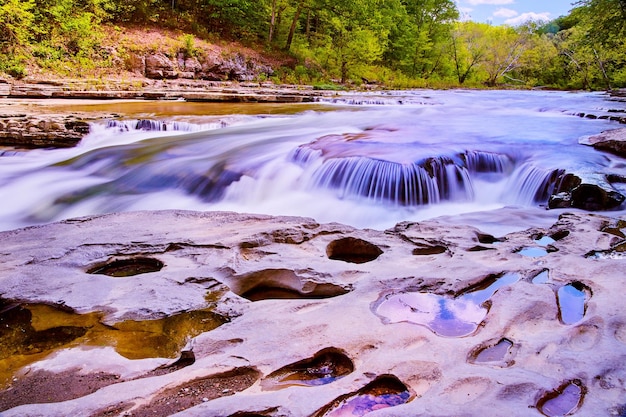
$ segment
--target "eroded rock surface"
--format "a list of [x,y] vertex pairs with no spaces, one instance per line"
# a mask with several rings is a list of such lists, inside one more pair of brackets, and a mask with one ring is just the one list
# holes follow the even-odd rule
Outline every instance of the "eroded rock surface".
[[[103,215],[0,233],[0,366],[0,413],[4,416],[126,416],[157,415],[198,416],[334,416],[349,412],[382,416],[484,416],[503,409],[511,416],[572,415],[615,415],[625,409],[626,371],[626,318],[622,302],[626,221],[592,214],[563,214],[554,226],[493,237],[471,227],[436,222],[402,223],[387,231],[361,230],[338,224],[319,224],[310,219],[211,212],[162,211]],[[461,300],[481,307],[475,330],[442,334],[410,320],[412,316],[436,312],[441,322],[465,313],[445,300]],[[561,289],[571,287],[584,293],[584,309],[564,322]],[[376,312],[382,298],[390,294],[397,298],[399,320],[388,320]],[[433,294],[438,306],[415,307],[404,294]],[[528,256],[522,248],[542,248],[542,256]],[[363,259],[364,251],[371,255],[362,264],[345,260]],[[268,389],[268,381],[288,382]],[[37,391],[23,395],[33,383]],[[54,390],[69,389],[62,396]]]

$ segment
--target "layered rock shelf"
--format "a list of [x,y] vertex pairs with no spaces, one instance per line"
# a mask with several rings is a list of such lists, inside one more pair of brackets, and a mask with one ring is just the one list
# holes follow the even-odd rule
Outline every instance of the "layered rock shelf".
[[326,91],[316,90],[311,86],[301,85],[276,85],[272,83],[217,81],[195,80],[154,80],[142,78],[134,81],[94,80],[30,81],[18,81],[11,83],[0,83],[0,97],[18,99],[38,99],[45,98],[68,99],[157,99],[172,100],[183,99],[189,101],[224,102],[280,102],[285,103],[314,101],[314,97],[328,95],[333,93]]
[[626,316],[623,303],[626,221],[593,214],[564,213],[552,227],[492,236],[474,228],[435,221],[402,223],[387,231],[361,230],[339,224],[320,224],[311,219],[212,212],[159,211],[94,216],[0,233],[0,338],[0,412],[4,417],[23,416],[303,416],[484,416],[502,412],[511,416],[618,416],[626,414],[625,386]]
[[0,81],[0,99],[7,99],[0,111],[0,146],[7,146],[23,148],[55,148],[75,146],[89,130],[88,123],[98,119],[112,119],[120,117],[115,114],[82,114],[79,110],[74,114],[60,114],[37,112],[31,106],[25,113],[23,104],[31,100],[71,99],[76,100],[182,100],[192,102],[237,103],[295,103],[312,102],[321,97],[332,95],[334,92],[315,90],[312,86],[276,85],[269,83],[193,80],[162,80],[140,79],[136,81],[86,80],[39,81],[35,82],[21,81],[10,83]]

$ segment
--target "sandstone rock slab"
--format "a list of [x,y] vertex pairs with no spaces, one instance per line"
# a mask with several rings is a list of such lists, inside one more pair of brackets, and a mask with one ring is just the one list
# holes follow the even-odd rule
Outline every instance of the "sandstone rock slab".
[[[0,392],[0,402],[37,372],[44,371],[49,385],[68,380],[69,375],[117,375],[92,392],[46,404],[37,399],[1,412],[6,416],[133,415],[163,411],[168,398],[185,397],[177,416],[289,416],[334,415],[356,407],[378,416],[419,415],[440,416],[491,416],[495,408],[513,416],[539,415],[554,404],[561,386],[567,388],[574,415],[614,415],[624,408],[626,316],[622,309],[624,221],[591,214],[563,214],[555,225],[494,237],[471,227],[434,221],[401,224],[387,231],[361,230],[338,224],[319,224],[311,219],[212,212],[163,211],[103,215],[0,233],[0,292],[4,311],[31,311],[34,329],[52,338],[52,324],[44,325],[37,312],[53,308],[56,326],[79,326],[79,317],[93,313],[95,322],[123,332],[123,322],[147,323],[196,311],[211,311],[227,320],[212,330],[196,333],[180,320],[176,328],[191,331],[185,347],[167,357],[132,359],[120,355],[118,345],[99,345],[79,337],[27,358]],[[470,335],[447,338],[409,320],[390,323],[374,313],[376,303],[388,294],[431,294],[448,301],[479,294],[487,314]],[[583,317],[574,323],[563,324],[557,294],[567,284],[587,289]],[[299,370],[294,364],[303,364],[307,381],[333,375],[333,365],[350,369],[328,383],[268,387],[264,380],[286,371]],[[103,266],[130,259],[155,259],[153,267],[123,277],[92,272]],[[503,357],[476,360],[482,352],[506,340]],[[509,273],[517,276],[494,290],[492,284]],[[443,251],[414,251],[426,244],[447,248]],[[163,367],[180,361],[193,351],[193,359],[167,370]],[[524,248],[545,248],[538,256],[524,255]],[[399,303],[399,314],[411,316],[418,313]],[[136,338],[137,349],[151,339]],[[337,353],[319,361],[321,351]],[[464,314],[448,310],[439,317],[445,322],[448,314]],[[478,244],[490,250],[471,250]],[[577,387],[584,396],[573,398]],[[253,288],[257,297],[245,296]],[[227,380],[218,392],[214,386]]]

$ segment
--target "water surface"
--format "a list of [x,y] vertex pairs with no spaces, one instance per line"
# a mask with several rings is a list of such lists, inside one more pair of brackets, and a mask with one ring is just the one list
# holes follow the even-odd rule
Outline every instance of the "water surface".
[[[552,223],[561,210],[544,210],[556,172],[578,170],[626,175],[626,160],[577,143],[581,137],[621,126],[608,120],[593,120],[576,116],[580,112],[604,115],[611,109],[625,109],[626,103],[609,101],[603,93],[582,93],[510,91],[438,91],[422,90],[365,94],[356,99],[341,96],[319,103],[303,105],[234,105],[176,102],[107,103],[80,106],[81,111],[119,112],[130,116],[115,123],[98,122],[77,148],[10,153],[0,158],[0,191],[5,198],[0,208],[0,231],[85,215],[120,211],[166,209],[218,210],[312,217],[322,222],[336,221],[360,227],[387,228],[400,221],[446,216],[453,221],[462,220],[496,234]],[[147,118],[165,123],[165,130],[146,129],[147,123],[138,126],[136,120]],[[614,184],[622,192],[626,193],[626,184]]]

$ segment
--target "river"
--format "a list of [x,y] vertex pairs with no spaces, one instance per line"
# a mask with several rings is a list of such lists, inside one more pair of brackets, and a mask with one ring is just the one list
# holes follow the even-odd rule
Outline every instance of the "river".
[[[265,105],[223,105],[210,103],[160,102],[105,103],[79,106],[81,111],[103,111],[124,113],[124,118],[93,123],[91,131],[76,148],[5,153],[0,158],[0,231],[81,216],[119,211],[168,209],[215,210],[314,217],[319,222],[335,221],[359,227],[386,229],[401,221],[416,221],[442,217],[443,221],[468,223],[495,234],[551,224],[563,210],[545,210],[551,177],[556,170],[626,175],[626,160],[578,143],[583,137],[621,126],[615,121],[577,117],[580,112],[603,116],[625,111],[626,103],[611,100],[604,93],[580,93],[537,91],[415,90],[338,96],[315,104]],[[625,184],[613,184],[621,192],[626,194]],[[604,214],[623,216],[623,209]],[[71,111],[71,106],[54,110]]]

